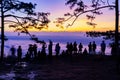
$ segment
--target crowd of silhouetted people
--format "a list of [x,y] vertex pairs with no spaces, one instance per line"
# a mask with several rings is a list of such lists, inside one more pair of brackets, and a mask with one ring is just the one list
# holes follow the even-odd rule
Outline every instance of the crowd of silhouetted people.
[[[26,51],[25,57],[23,57],[22,48],[21,46],[18,46],[17,50],[13,45],[10,49],[11,53],[11,58],[7,60],[11,60],[10,62],[13,64],[17,62],[21,62],[25,60],[25,61],[32,62],[30,61],[36,62],[40,61],[44,62],[49,61],[51,62],[53,58],[56,59],[68,59],[68,57],[71,61],[73,58],[74,54],[78,56],[81,55],[86,57],[87,54],[87,56],[89,55],[93,55],[93,57],[96,53],[97,45],[95,42],[96,41],[90,42],[89,43],[87,47],[89,48],[83,48],[83,44],[81,43],[77,44],[76,42],[72,43],[67,42],[66,46],[66,50],[63,50],[60,54],[61,48],[61,47],[59,43],[56,43],[55,48],[56,57],[53,57],[53,42],[50,40],[48,45],[45,43],[42,44],[41,50],[38,49],[37,44],[29,44],[29,46],[27,52]],[[100,53],[101,55],[105,55],[106,45],[106,44],[103,40],[100,45],[101,48]],[[116,50],[116,48],[115,44],[112,44],[111,47],[111,55],[114,55]],[[120,71],[119,69],[120,63],[120,57],[119,59],[120,55],[117,59],[117,62],[116,67],[117,71]],[[38,61],[33,61],[36,60]],[[48,52],[47,50],[48,48]],[[17,55],[16,53],[17,51]]]
[[[92,44],[92,42],[89,42],[88,47],[88,51],[86,47],[83,51],[83,44],[81,43],[79,43],[79,46],[75,41],[74,43],[70,43],[68,42],[66,46],[67,50],[66,49],[66,53],[71,54],[79,53],[82,54],[86,55],[87,54],[96,54],[97,45],[96,44],[94,40]],[[102,41],[101,46],[101,54],[104,55],[105,55],[105,53],[106,45],[104,41]]]
[[[88,47],[88,51],[87,48],[84,48],[83,50],[83,44],[81,43],[77,44],[76,42],[72,43],[67,42],[66,46],[66,50],[63,50],[60,54],[61,47],[59,43],[58,42],[55,46],[55,50],[56,56],[57,57],[60,55],[64,55],[62,56],[66,55],[81,54],[85,55],[90,54],[94,55],[95,54],[96,54],[97,45],[96,44],[94,40],[93,42],[89,42]],[[38,48],[36,44],[33,45],[31,44],[30,43],[27,51],[25,55],[25,59],[27,60],[34,59],[42,59],[48,57],[50,59],[52,58],[53,54],[53,42],[50,40],[48,45],[45,43],[42,44],[42,46],[41,50],[38,50]],[[17,60],[20,61],[21,61],[23,55],[22,51],[22,47],[20,46],[19,45],[17,49],[16,50],[14,46],[13,45],[10,49],[12,57],[13,56],[15,56],[16,51],[17,53]],[[106,44],[103,40],[100,45],[101,49],[101,55],[105,55],[106,45]],[[112,47],[111,50],[111,54],[113,54],[115,50],[115,46],[114,45],[110,46]],[[47,55],[46,49],[48,49],[48,53]]]

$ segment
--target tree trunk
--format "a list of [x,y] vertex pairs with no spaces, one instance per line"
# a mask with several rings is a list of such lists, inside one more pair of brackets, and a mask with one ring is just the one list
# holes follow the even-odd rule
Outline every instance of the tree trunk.
[[115,5],[116,5],[115,10],[115,16],[116,14],[115,19],[115,40],[116,52],[115,54],[118,55],[119,54],[118,50],[119,52],[119,0],[116,0]]
[[4,53],[4,17],[3,6],[2,2],[3,4],[2,0],[1,1],[1,61],[3,61]]

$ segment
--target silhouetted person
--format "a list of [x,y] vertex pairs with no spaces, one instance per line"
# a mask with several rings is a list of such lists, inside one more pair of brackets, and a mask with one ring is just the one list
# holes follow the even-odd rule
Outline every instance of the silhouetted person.
[[57,58],[60,52],[60,46],[58,42],[55,47],[56,55]]
[[50,39],[48,47],[49,55],[50,59],[52,56],[52,49],[53,43]]
[[102,41],[101,46],[101,51],[104,56],[105,54],[106,45],[104,41]]
[[11,55],[7,57],[8,59],[8,63],[13,64],[15,64],[17,59],[16,55],[15,54],[16,50],[14,46],[12,44],[12,47],[10,49]]
[[92,52],[92,45],[90,41],[88,45],[89,54],[93,53]]
[[111,46],[111,52],[112,56],[116,56],[116,48],[115,43],[112,43]]
[[46,58],[46,53],[43,53],[43,52],[39,50],[38,53],[38,60],[40,61],[44,61]]
[[61,54],[63,55],[61,56],[66,56],[66,52],[63,50]]
[[32,44],[30,44],[28,49],[28,53],[30,56],[30,58],[33,58],[33,48]]
[[18,46],[17,53],[18,61],[21,61],[22,57],[22,50],[21,46]]
[[95,42],[94,40],[92,45],[93,53],[94,55],[96,52],[96,47],[97,47]]
[[73,48],[74,53],[77,53],[77,43],[75,42],[74,41]]
[[87,49],[85,48],[83,52],[83,55],[87,55],[88,53]]
[[40,62],[43,58],[42,53],[39,49],[38,54],[38,59]]
[[42,47],[41,53],[46,53],[46,46],[47,48],[46,44],[43,44]]
[[112,43],[111,46],[111,51],[112,57],[115,61],[116,59],[116,69],[117,73],[119,73],[120,75],[120,48],[118,48],[119,53],[117,53],[116,48],[116,47],[115,43]]
[[28,62],[30,59],[30,55],[28,51],[27,52],[25,56],[25,58]]
[[45,43],[42,45],[42,49],[41,52],[42,56],[44,56],[45,58],[46,54],[46,50],[47,46]]
[[81,42],[78,47],[79,49],[78,53],[82,53],[82,50],[83,46]]
[[33,48],[34,58],[37,58],[37,45],[35,44],[34,43]]
[[14,55],[15,57],[15,52],[16,50],[14,46],[12,46],[10,50],[13,57]]
[[74,44],[70,43],[69,48],[70,52],[69,50],[70,54],[71,55],[72,55],[73,49],[73,45]]
[[70,45],[68,41],[66,47],[67,48],[66,53],[69,54],[70,52]]

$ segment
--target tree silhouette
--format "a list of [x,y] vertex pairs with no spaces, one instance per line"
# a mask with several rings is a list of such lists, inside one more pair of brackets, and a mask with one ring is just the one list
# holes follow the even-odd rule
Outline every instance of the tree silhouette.
[[[102,31],[104,32],[98,31],[90,31],[86,32],[87,37],[99,37],[103,36],[103,39],[108,40],[114,41],[111,43],[114,43],[115,39],[115,31],[114,30],[110,30],[108,31]],[[120,40],[120,31],[119,33],[118,36],[119,34],[119,39],[117,40]]]
[[111,10],[113,10],[115,7],[115,20],[116,18],[115,23],[115,39],[116,51],[115,55],[116,54],[120,53],[118,52],[119,44],[118,46],[119,40],[119,33],[118,35],[119,31],[119,0],[114,0],[111,4],[109,0],[103,0],[105,1],[101,0],[92,0],[88,2],[91,2],[91,5],[89,6],[85,4],[84,0],[66,0],[66,5],[70,5],[70,9],[74,9],[73,13],[72,14],[70,13],[65,14],[65,16],[68,16],[68,18],[62,22],[64,22],[74,18],[73,22],[67,25],[69,26],[66,27],[71,26],[74,24],[74,23],[78,18],[80,16],[83,14],[88,13],[91,13],[91,15],[89,15],[87,14],[86,17],[89,18],[87,19],[91,21],[87,22],[88,25],[92,25],[94,28],[96,25],[96,23],[94,23],[93,19],[94,20],[96,15],[100,15],[104,13],[101,11],[101,10],[105,8],[107,8]]
[[[0,0],[0,4],[1,16],[0,15],[1,19],[1,61],[3,60],[4,52],[4,40],[5,38],[4,33],[4,29],[5,25],[4,27],[5,24],[9,24],[9,27],[13,27],[15,29],[13,30],[19,32],[20,35],[20,33],[24,33],[28,34],[31,38],[31,39],[35,40],[39,41],[38,40],[35,36],[30,34],[29,32],[29,28],[33,27],[40,30],[43,28],[47,28],[48,26],[47,24],[50,22],[48,18],[47,18],[49,14],[50,13],[42,13],[44,12],[39,13],[41,12],[37,13],[35,12],[35,8],[36,4],[30,3],[32,2],[27,3],[17,0]],[[18,14],[20,13],[21,15]]]

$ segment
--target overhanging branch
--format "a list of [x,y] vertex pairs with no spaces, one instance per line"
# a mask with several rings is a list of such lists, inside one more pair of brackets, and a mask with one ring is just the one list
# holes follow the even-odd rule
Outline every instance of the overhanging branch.
[[110,6],[106,6],[98,7],[94,9],[84,11],[76,14],[77,15],[72,15],[68,18],[65,20],[65,22],[69,20],[74,17],[75,17],[75,18],[72,23],[67,26],[72,26],[78,18],[79,16],[86,13],[91,12],[102,9],[107,8],[111,8],[111,7],[115,8],[117,6],[113,5],[108,5]]
[[41,20],[33,18],[34,17],[22,17],[14,15],[9,14],[4,16],[5,18],[10,17],[12,17],[22,19],[33,20],[37,21],[42,22]]
[[9,20],[5,20],[4,22],[9,22],[14,23],[19,25],[18,22],[13,21]]

